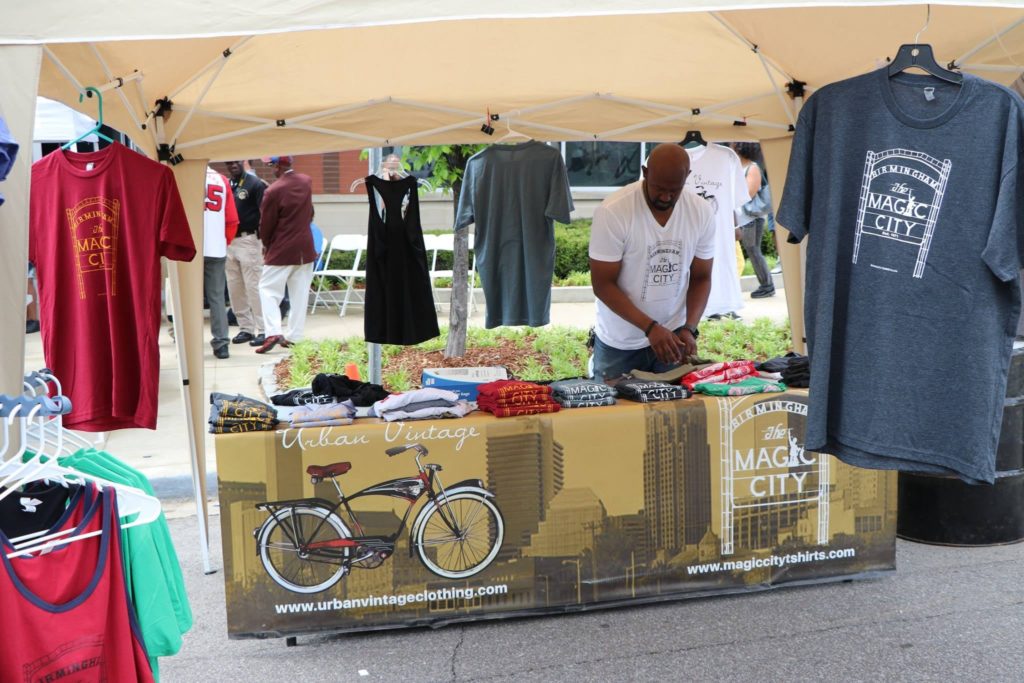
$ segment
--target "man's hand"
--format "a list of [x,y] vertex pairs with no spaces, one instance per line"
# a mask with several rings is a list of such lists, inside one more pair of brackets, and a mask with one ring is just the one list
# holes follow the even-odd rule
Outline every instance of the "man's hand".
[[651,330],[647,337],[658,360],[663,363],[678,364],[682,362],[684,358],[683,353],[685,349],[685,343],[671,331],[657,323]]
[[690,331],[684,328],[679,331],[677,338],[682,345],[683,345],[685,353],[684,359],[686,359],[696,355],[697,349],[697,342]]

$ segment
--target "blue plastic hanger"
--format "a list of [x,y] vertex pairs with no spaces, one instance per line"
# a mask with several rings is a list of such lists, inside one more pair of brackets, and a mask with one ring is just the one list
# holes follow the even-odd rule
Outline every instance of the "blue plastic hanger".
[[[104,124],[103,117],[103,100],[101,92],[95,87],[90,86],[85,88],[85,94],[92,98],[94,92],[98,102],[98,120],[96,124],[93,128],[74,139],[62,145],[62,150],[67,150],[77,143],[90,135],[94,134],[98,137],[111,143],[115,141],[99,131]],[[83,102],[83,94],[80,94],[79,102]]]

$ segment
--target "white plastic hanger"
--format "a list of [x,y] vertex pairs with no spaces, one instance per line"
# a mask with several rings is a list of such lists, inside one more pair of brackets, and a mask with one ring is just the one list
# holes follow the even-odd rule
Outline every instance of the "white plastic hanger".
[[[121,530],[157,521],[161,513],[161,506],[159,500],[134,487],[116,483],[62,466],[53,461],[47,461],[39,467],[33,480],[61,478],[87,480],[96,484],[100,490],[109,487],[117,497],[119,516],[123,518],[133,515],[138,515],[133,521],[121,524]],[[57,545],[74,542],[101,534],[101,530],[75,535],[75,529],[71,528],[58,532],[41,536],[37,533],[11,539],[15,546],[15,551],[8,553],[7,557],[12,558],[37,552]],[[9,461],[0,464],[0,473],[16,464]],[[23,478],[18,485],[28,483],[29,479]]]
[[532,138],[511,128],[511,118],[505,118],[507,133],[495,142],[497,143],[502,143],[507,140],[516,137],[523,138],[527,140],[532,140]]
[[[0,474],[8,471],[8,476],[0,481],[0,497],[0,501],[12,494],[20,484],[12,483],[16,480],[20,479],[30,470],[34,472],[39,469],[38,463],[35,470],[31,469],[42,454],[37,453],[35,457],[23,463],[21,461],[22,457],[27,450],[28,443],[26,423],[36,417],[41,411],[44,406],[40,403],[32,407],[28,414],[20,422],[20,446],[17,452],[0,465]],[[12,424],[22,406],[18,404],[12,411],[5,424],[8,432],[11,428]]]
[[[399,156],[395,154],[388,154],[382,161],[374,175],[385,180],[397,180],[408,176],[409,174],[405,169]],[[356,188],[365,183],[365,178],[357,178],[350,186],[350,192],[354,192]],[[430,183],[423,179],[417,178],[417,184],[425,187],[429,190],[433,189]]]
[[[48,456],[42,439],[43,429],[39,429],[40,447],[33,458],[23,464],[20,460],[27,448],[27,422],[38,417],[45,421],[50,415],[54,417],[58,447],[62,445],[64,432],[60,415],[71,408],[59,394],[54,399],[47,396],[22,397],[23,401],[15,404],[3,422],[5,436],[4,449],[0,453],[0,458],[8,452],[14,419],[21,421],[21,446],[17,454],[0,462],[0,487],[7,487],[0,494],[0,499],[12,494],[26,483],[42,480],[55,480],[63,483],[69,480],[92,481],[100,490],[109,486],[117,497],[119,517],[137,516],[133,521],[121,525],[122,529],[153,522],[159,518],[161,511],[160,501],[137,488],[121,484],[59,465],[55,457]],[[50,534],[39,532],[12,539],[16,550],[6,555],[12,558],[37,552],[56,545],[69,543],[101,534],[102,530],[75,535],[74,528]],[[31,409],[21,418],[25,405],[31,405]]]

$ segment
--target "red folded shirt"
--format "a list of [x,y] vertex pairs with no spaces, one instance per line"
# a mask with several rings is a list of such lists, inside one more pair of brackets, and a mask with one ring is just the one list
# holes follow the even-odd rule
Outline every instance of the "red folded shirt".
[[478,386],[478,396],[490,398],[501,398],[523,393],[529,393],[552,394],[551,386],[538,385],[530,382],[526,382],[515,380],[497,380],[489,383],[482,384]]
[[492,413],[497,417],[503,417],[518,416],[558,412],[562,407],[556,403],[546,403],[529,406],[503,407],[482,408],[485,410]]
[[510,407],[540,403],[552,402],[553,400],[550,394],[534,392],[526,393],[524,392],[498,398],[483,396],[478,396],[477,401],[478,405],[490,405],[498,407]]
[[690,373],[684,376],[680,383],[692,391],[697,383],[735,383],[749,376],[758,374],[754,362],[746,360],[718,363]]

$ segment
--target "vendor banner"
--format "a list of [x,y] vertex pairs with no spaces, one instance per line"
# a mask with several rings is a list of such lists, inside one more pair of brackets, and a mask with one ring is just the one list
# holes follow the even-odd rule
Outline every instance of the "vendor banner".
[[690,400],[566,410],[556,414],[500,419],[476,413],[462,419],[386,423],[360,419],[350,426],[216,436],[228,625],[231,637],[281,635],[407,626],[593,608],[602,605],[677,599],[690,595],[767,589],[788,583],[850,578],[895,568],[896,474],[852,468],[825,454],[805,451],[806,394],[794,393]]

